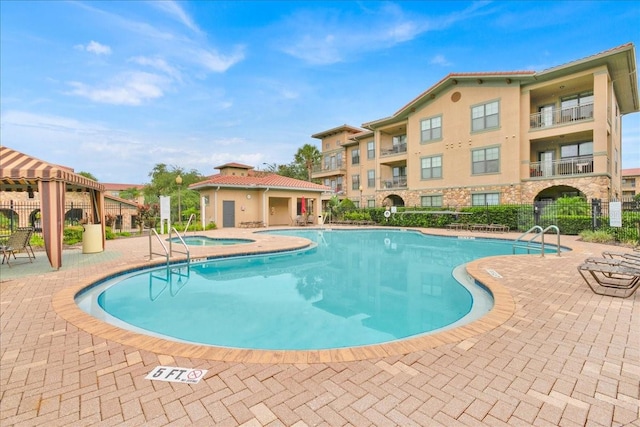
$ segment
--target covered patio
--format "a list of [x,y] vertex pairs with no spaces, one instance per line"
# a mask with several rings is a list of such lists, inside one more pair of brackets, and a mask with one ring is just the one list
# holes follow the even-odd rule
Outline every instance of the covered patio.
[[0,192],[27,192],[30,198],[35,198],[35,191],[39,193],[42,229],[46,252],[50,265],[55,269],[59,269],[62,265],[63,234],[65,214],[65,193],[70,192],[88,192],[92,207],[89,222],[101,225],[102,239],[102,245],[104,249],[105,237],[104,210],[104,186],[95,181],[74,173],[73,169],[63,166],[52,164],[2,145],[0,149]]

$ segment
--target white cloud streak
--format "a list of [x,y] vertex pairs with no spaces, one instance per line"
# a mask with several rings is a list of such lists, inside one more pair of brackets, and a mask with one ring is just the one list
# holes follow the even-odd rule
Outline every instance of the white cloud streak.
[[292,56],[314,65],[325,65],[347,61],[351,58],[367,52],[385,49],[414,39],[428,32],[446,29],[459,22],[470,19],[485,12],[479,10],[487,3],[478,2],[461,11],[451,13],[445,16],[434,17],[414,15],[409,16],[396,4],[385,4],[378,10],[367,10],[366,16],[359,17],[342,14],[339,10],[310,11],[299,11],[290,16],[282,23],[286,36],[279,49]]
[[110,55],[112,52],[111,48],[108,46],[92,40],[89,44],[85,45],[79,44],[74,47],[79,50],[89,52],[98,55]]
[[142,72],[127,72],[119,75],[110,82],[100,87],[95,87],[79,82],[69,82],[72,89],[69,93],[73,95],[83,97],[95,102],[108,104],[137,106],[142,104],[147,101],[161,97],[164,95],[163,87],[169,83],[166,78],[154,74]]

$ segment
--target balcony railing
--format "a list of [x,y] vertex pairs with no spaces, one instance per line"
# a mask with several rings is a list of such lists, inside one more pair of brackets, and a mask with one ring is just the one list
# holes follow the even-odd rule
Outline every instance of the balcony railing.
[[407,152],[407,145],[408,144],[405,143],[401,144],[395,145],[390,148],[381,148],[380,156],[383,157]]
[[530,163],[530,178],[536,178],[565,177],[570,176],[583,175],[593,173],[593,158],[589,156],[590,157],[580,157],[560,159],[561,160],[534,162]]
[[573,107],[543,111],[530,115],[531,128],[535,129],[571,123],[575,123],[581,121],[593,119],[593,103]]
[[331,172],[336,171],[340,171],[345,169],[345,166],[343,162],[336,162],[338,163],[315,166],[314,165],[312,172],[315,173]]
[[388,189],[407,188],[407,180],[406,176],[399,176],[397,177],[389,178],[385,179],[381,179],[381,189]]

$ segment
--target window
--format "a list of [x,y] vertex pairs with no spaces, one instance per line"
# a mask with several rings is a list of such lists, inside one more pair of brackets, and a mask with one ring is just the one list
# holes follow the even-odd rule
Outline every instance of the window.
[[367,206],[370,208],[375,208],[375,200],[369,199],[367,202]]
[[356,148],[352,150],[351,155],[352,153],[351,159],[352,157],[352,165],[356,165],[360,163],[360,152],[359,148]]
[[360,176],[359,174],[355,174],[353,175],[352,176],[352,190],[359,190],[360,184]]
[[367,173],[367,186],[370,188],[375,188],[375,170],[368,170]]
[[561,146],[561,158],[569,158],[585,156],[593,156],[593,142],[583,142],[579,143]]
[[442,207],[442,195],[434,195],[430,196],[421,196],[421,206],[426,207]]
[[424,179],[442,178],[442,156],[432,156],[434,157],[421,158],[421,178]]
[[561,103],[562,117],[563,121],[567,121],[588,118],[593,117],[593,106],[594,98],[592,90],[578,94],[562,98]]
[[499,173],[500,154],[498,146],[497,147],[475,150],[472,151],[472,173],[474,174]]
[[433,117],[434,118],[426,119],[421,121],[421,142],[427,142],[442,139],[442,120],[441,116]]
[[343,190],[343,177],[340,176],[336,178],[336,191],[338,192],[342,192]]
[[499,193],[481,193],[477,194],[472,194],[472,206],[499,205]]
[[398,147],[404,145],[406,145],[406,135],[398,135],[392,137],[392,146],[394,147]]
[[496,128],[499,126],[499,101],[494,101],[489,103],[472,107],[472,131],[478,131],[487,129]]
[[370,159],[374,159],[375,157],[375,145],[374,141],[369,141],[367,144],[367,158]]

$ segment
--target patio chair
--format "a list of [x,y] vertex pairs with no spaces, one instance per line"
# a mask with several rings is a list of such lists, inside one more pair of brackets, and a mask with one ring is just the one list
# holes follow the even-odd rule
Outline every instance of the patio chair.
[[602,256],[606,258],[615,259],[629,259],[633,260],[640,261],[640,251],[638,251],[634,249],[634,252],[622,252],[606,251],[602,252]]
[[27,255],[30,263],[35,259],[35,254],[30,244],[30,240],[33,233],[34,229],[30,227],[24,227],[22,228],[17,228],[15,232],[10,235],[8,239],[0,248],[3,257],[2,259],[2,263],[6,262],[11,268],[10,259],[12,255],[14,259],[17,259],[16,254],[24,251]]
[[613,265],[606,262],[594,262],[593,259],[578,266],[578,270],[585,281],[595,294],[609,296],[627,298],[633,295],[640,285],[640,268],[625,266],[627,265]]

